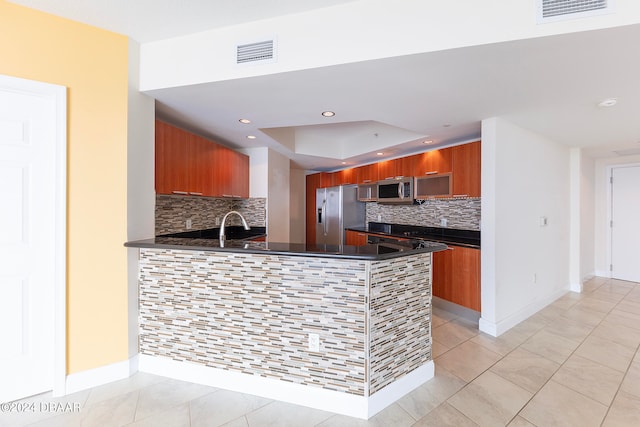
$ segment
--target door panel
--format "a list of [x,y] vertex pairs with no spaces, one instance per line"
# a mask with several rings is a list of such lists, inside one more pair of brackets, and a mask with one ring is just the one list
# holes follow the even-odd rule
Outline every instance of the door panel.
[[51,390],[53,386],[54,343],[54,313],[56,266],[56,146],[57,142],[56,101],[52,98],[4,86],[5,80],[0,80],[0,179],[3,184],[3,198],[0,213],[0,302],[0,333],[2,337],[2,350],[0,356],[0,403]]
[[638,214],[640,210],[640,166],[633,167],[616,167],[612,169],[612,218],[611,241],[612,277],[617,279],[640,282],[640,251],[637,246],[640,241],[640,218]]

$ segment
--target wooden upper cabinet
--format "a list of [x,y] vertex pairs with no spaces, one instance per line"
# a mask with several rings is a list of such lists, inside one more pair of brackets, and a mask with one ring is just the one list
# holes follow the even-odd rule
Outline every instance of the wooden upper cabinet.
[[333,178],[332,182],[333,186],[341,185],[356,184],[357,182],[357,178],[355,168],[349,168],[333,173],[334,180]]
[[410,156],[404,157],[400,159],[400,164],[398,172],[398,176],[410,177],[414,176],[417,162],[419,158],[419,155],[412,155]]
[[423,176],[427,174],[438,174],[452,172],[452,148],[443,148],[445,149],[434,150],[416,155],[417,158],[414,164],[414,176]]
[[232,169],[229,174],[232,176],[231,188],[231,193],[234,197],[249,198],[249,179],[250,171],[249,158],[248,156],[233,150],[228,150],[232,152]]
[[453,191],[453,196],[458,196],[481,197],[481,141],[451,147],[452,153]]
[[211,166],[216,157],[216,151],[217,145],[199,136],[191,134],[190,139],[190,194],[194,195],[209,196],[215,196],[215,189],[212,177]]
[[160,194],[188,194],[190,190],[190,161],[191,142],[188,133],[180,129],[157,120],[156,122],[155,141],[155,182],[156,192]]
[[392,179],[398,176],[402,175],[402,159],[401,158],[397,159],[394,159],[378,162],[378,180]]
[[332,173],[322,172],[320,174],[320,187],[317,188],[321,188],[330,187],[334,185],[333,184],[334,178]]
[[249,157],[207,139],[158,120],[156,120],[156,145],[155,150],[156,182],[156,193],[161,194],[178,194],[219,197],[249,197]]
[[355,168],[356,182],[357,184],[372,183],[378,181],[378,163],[371,164],[362,166]]

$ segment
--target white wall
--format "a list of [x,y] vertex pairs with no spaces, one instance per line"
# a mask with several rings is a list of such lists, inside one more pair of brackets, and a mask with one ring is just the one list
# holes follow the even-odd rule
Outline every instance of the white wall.
[[289,158],[273,150],[269,150],[269,172],[268,176],[269,188],[269,192],[267,202],[267,240],[273,242],[290,242],[290,162]]
[[290,169],[290,242],[295,243],[305,243],[306,237],[306,206],[305,202],[306,198],[306,178],[305,171],[300,169]]
[[[190,35],[142,44],[142,89],[147,90],[285,72],[376,59],[543,36],[633,24],[640,20],[640,2],[633,0],[616,0],[616,14],[536,25],[535,1],[492,0],[476,1],[361,0],[325,8],[206,31]],[[274,37],[277,41],[278,60],[270,64],[236,66],[236,44],[268,40]]]
[[255,198],[267,198],[269,186],[268,185],[268,177],[269,159],[268,155],[269,151],[266,147],[237,150],[249,156],[250,160],[250,181],[249,185],[250,191],[250,197]]
[[[570,149],[500,118],[493,118],[482,121],[482,264],[482,315],[480,321],[480,329],[493,335],[499,335],[560,296],[569,289],[570,235]],[[547,217],[548,225],[540,226],[540,217]]]
[[595,194],[595,160],[582,154],[581,158],[580,181],[581,202],[580,217],[580,277],[582,283],[595,275],[595,213],[596,209]]
[[[129,44],[129,70],[127,148],[127,240],[135,240],[149,238],[155,236],[155,207],[154,130],[155,104],[153,99],[139,92],[139,45],[130,39]],[[128,248],[128,303],[129,357],[137,353],[138,341],[138,248]]]
[[610,277],[609,265],[610,263],[610,240],[609,231],[610,211],[609,207],[611,202],[609,192],[609,187],[610,167],[618,165],[640,163],[640,155],[630,156],[601,159],[596,160],[594,177],[595,183],[595,213],[594,217],[595,229],[595,265],[596,275],[603,277]]
[[290,180],[293,179],[290,172],[290,160],[286,156],[265,147],[239,150],[250,156],[250,197],[257,197],[266,198],[267,211],[266,215],[267,223],[267,240],[274,242],[289,242],[291,238],[290,209]]

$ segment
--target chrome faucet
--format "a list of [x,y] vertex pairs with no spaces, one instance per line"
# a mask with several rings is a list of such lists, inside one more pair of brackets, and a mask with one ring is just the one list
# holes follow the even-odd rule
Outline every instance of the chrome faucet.
[[237,211],[231,211],[224,215],[221,223],[219,237],[221,244],[221,246],[223,246],[225,238],[225,223],[228,216],[232,214],[237,214],[240,218],[242,222],[243,226],[245,230],[249,230],[250,228],[247,223],[247,222],[243,216]]

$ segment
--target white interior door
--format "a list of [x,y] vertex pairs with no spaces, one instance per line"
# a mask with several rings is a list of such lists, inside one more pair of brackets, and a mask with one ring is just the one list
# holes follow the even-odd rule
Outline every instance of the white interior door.
[[0,402],[5,402],[54,389],[54,367],[57,359],[54,343],[56,328],[55,304],[56,300],[56,281],[60,276],[58,261],[62,255],[56,253],[59,212],[56,207],[56,199],[59,195],[57,169],[59,126],[59,107],[57,99],[38,89],[51,85],[0,76],[0,181],[3,187],[0,214],[0,326]]
[[640,166],[631,166],[627,167],[612,167],[612,198],[611,251],[612,277],[617,279],[640,282]]

